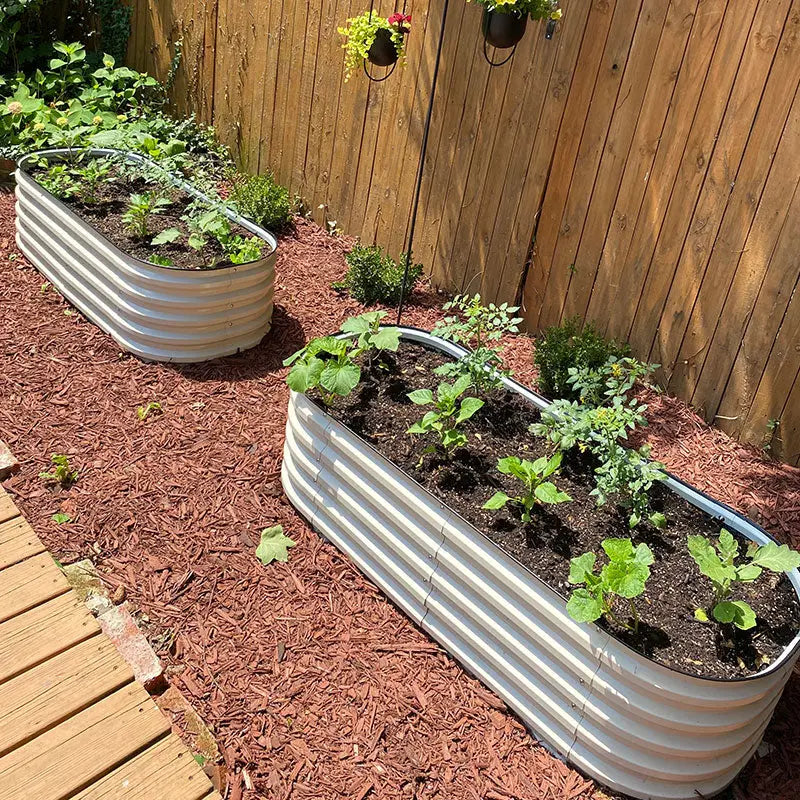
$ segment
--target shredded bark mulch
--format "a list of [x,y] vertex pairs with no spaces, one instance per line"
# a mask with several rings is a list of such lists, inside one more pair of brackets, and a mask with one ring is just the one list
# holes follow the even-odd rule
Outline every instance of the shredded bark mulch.
[[[343,556],[308,529],[283,497],[279,477],[288,392],[281,361],[310,337],[335,330],[345,318],[363,309],[328,287],[342,276],[348,239],[331,237],[304,219],[280,242],[273,330],[259,348],[208,364],[181,366],[147,364],[119,352],[112,340],[71,308],[15,250],[12,196],[0,196],[0,262],[3,321],[0,349],[0,431],[24,466],[6,485],[49,548],[63,560],[91,555],[112,586],[125,585],[129,598],[145,612],[150,637],[169,666],[170,680],[189,696],[219,740],[232,780],[227,798],[409,798],[449,800],[571,800],[608,797],[607,793],[546,752],[499,701],[420,632]],[[656,455],[674,472],[759,520],[779,538],[800,547],[800,470],[780,465],[708,428],[685,405],[668,397],[653,397],[647,437]],[[727,794],[732,799],[795,800],[800,777],[800,679],[794,675],[766,735],[772,751],[754,759]],[[277,523],[298,542],[287,564],[261,565],[253,555],[261,528]],[[37,477],[53,453],[67,453],[80,478],[69,491],[50,492]],[[430,328],[442,298],[419,291],[403,322]],[[531,340],[519,336],[506,350],[520,381],[533,381]],[[140,422],[135,410],[152,402],[163,404]],[[59,510],[74,520],[60,527],[50,519]]]

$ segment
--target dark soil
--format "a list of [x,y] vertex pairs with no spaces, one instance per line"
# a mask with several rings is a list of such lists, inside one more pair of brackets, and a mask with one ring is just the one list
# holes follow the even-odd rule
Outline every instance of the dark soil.
[[[232,265],[219,242],[214,237],[208,237],[205,245],[200,250],[187,246],[187,226],[182,218],[193,201],[191,197],[179,189],[166,190],[162,186],[137,177],[132,178],[113,169],[111,181],[102,183],[98,188],[96,202],[88,203],[76,197],[58,198],[82,219],[88,223],[118,248],[127,254],[147,262],[156,254],[171,261],[170,267],[181,269],[216,269]],[[170,199],[170,204],[160,212],[151,215],[148,222],[148,236],[144,238],[133,236],[126,229],[123,220],[131,194],[141,194],[147,192],[158,192]],[[169,228],[178,228],[185,234],[180,241],[154,246],[150,243],[154,236]],[[233,234],[249,237],[251,233],[240,226],[232,224],[231,229]],[[28,171],[34,178],[45,171],[39,167],[33,167]]]
[[[502,389],[484,397],[485,405],[464,427],[470,442],[449,458],[423,452],[434,441],[431,437],[406,434],[407,428],[427,410],[411,403],[406,396],[411,390],[436,386],[441,379],[432,372],[448,357],[415,344],[403,343],[397,355],[388,354],[351,396],[337,402],[330,412],[535,574],[566,598],[572,589],[567,580],[570,559],[588,551],[598,552],[598,564],[604,563],[601,542],[608,537],[633,537],[635,542],[647,542],[656,557],[644,595],[635,601],[642,621],[637,633],[604,621],[598,623],[632,647],[662,664],[693,675],[717,678],[744,677],[762,669],[778,657],[800,627],[800,603],[787,577],[765,571],[758,581],[738,587],[732,598],[747,601],[757,613],[758,626],[750,631],[695,621],[694,609],[711,607],[713,596],[710,581],[701,575],[685,544],[689,533],[717,537],[722,524],[659,484],[652,494],[651,508],[664,512],[669,522],[664,530],[642,521],[631,533],[627,521],[630,512],[614,504],[598,507],[589,493],[593,487],[593,459],[576,451],[567,453],[554,481],[574,501],[535,509],[533,521],[524,524],[514,503],[499,512],[482,509],[484,502],[499,488],[511,496],[519,494],[519,483],[496,470],[497,458],[513,455],[533,460],[552,451],[548,441],[528,433],[528,426],[539,418],[538,410],[517,394]],[[630,623],[625,606],[615,608],[618,617]]]

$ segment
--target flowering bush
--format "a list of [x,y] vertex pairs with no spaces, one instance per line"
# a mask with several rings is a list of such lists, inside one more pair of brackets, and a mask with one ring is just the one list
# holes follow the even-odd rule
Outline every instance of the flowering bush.
[[490,11],[501,13],[517,13],[523,15],[528,14],[533,20],[550,19],[560,20],[562,14],[558,0],[475,0]]
[[375,40],[377,32],[382,29],[387,30],[396,49],[399,60],[403,60],[405,56],[405,36],[410,30],[411,16],[397,13],[388,18],[380,16],[372,12],[365,12],[357,17],[348,19],[345,27],[339,28],[338,32],[347,38],[342,46],[345,50],[345,82],[349,79],[353,71],[358,69],[367,57],[370,48]]

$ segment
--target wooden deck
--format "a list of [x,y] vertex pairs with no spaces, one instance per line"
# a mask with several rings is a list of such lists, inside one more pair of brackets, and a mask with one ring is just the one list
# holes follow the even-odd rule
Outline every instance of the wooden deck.
[[189,751],[170,730],[170,725],[92,616],[70,588],[64,576],[6,492],[0,486],[0,800],[222,800]]

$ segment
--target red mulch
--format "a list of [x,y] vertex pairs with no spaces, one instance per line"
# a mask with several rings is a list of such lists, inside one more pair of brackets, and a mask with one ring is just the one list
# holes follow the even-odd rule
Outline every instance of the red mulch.
[[[273,332],[259,348],[214,363],[185,366],[147,364],[120,353],[110,338],[69,307],[14,250],[12,197],[0,196],[0,258],[3,334],[0,373],[0,433],[23,463],[23,471],[6,485],[48,546],[63,559],[93,556],[114,586],[124,583],[129,598],[144,611],[149,634],[170,666],[171,680],[189,696],[217,736],[233,778],[229,798],[402,798],[472,800],[600,798],[604,793],[539,746],[501,703],[419,631],[339,553],[309,530],[283,497],[279,481],[287,393],[281,361],[311,336],[334,330],[360,306],[328,288],[342,273],[346,240],[331,237],[307,221],[298,221],[296,233],[281,239]],[[671,470],[748,513],[756,513],[779,538],[787,539],[800,528],[800,471],[781,466],[707,428],[682,402],[655,397],[648,439]],[[732,798],[796,799],[800,782],[800,682],[795,676],[766,736],[776,750],[751,764],[732,790]],[[263,567],[253,556],[259,530],[278,521],[297,542],[288,563]],[[71,490],[57,494],[45,490],[37,477],[53,452],[68,453],[81,478]],[[436,318],[439,299],[431,292],[418,294],[403,321],[428,328]],[[521,380],[532,379],[530,339],[519,337],[508,350]],[[165,410],[138,422],[135,409],[154,400]],[[75,521],[59,527],[49,519],[59,509]]]

